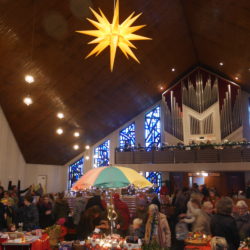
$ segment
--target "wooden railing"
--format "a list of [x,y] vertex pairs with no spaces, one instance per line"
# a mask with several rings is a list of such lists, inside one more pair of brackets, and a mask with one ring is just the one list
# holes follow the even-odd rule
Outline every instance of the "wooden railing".
[[250,162],[250,148],[245,148],[241,147],[239,148],[212,149],[187,150],[182,150],[174,149],[176,150],[154,151],[141,151],[119,152],[115,152],[115,164],[156,164],[179,163],[205,163],[228,162]]

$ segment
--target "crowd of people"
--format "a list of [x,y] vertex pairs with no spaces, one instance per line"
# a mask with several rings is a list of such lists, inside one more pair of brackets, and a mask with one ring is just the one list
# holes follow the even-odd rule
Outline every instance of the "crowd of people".
[[[240,241],[250,236],[250,220],[249,207],[245,200],[238,200],[235,203],[230,197],[220,197],[215,189],[206,187],[206,185],[200,185],[194,184],[192,188],[185,188],[178,190],[170,197],[166,185],[163,185],[159,194],[143,192],[137,193],[135,202],[136,208],[135,212],[131,213],[127,204],[122,199],[118,193],[112,194],[112,202],[116,215],[114,228],[114,232],[122,236],[135,236],[142,239],[148,245],[157,243],[161,248],[183,249],[185,237],[188,237],[188,232],[198,232],[208,235],[222,237],[230,250],[238,249]],[[100,192],[90,197],[86,197],[83,193],[77,193],[75,198],[73,207],[70,208],[68,200],[64,197],[64,193],[59,193],[55,195],[49,194],[43,194],[38,191],[35,194],[30,187],[22,191],[18,191],[15,185],[6,191],[0,186],[0,231],[15,231],[18,229],[26,231],[30,231],[39,228],[45,229],[55,224],[64,227],[66,230],[63,237],[69,240],[84,240],[96,230],[110,234],[109,206],[107,202],[106,192]],[[22,197],[21,192],[26,192]]]

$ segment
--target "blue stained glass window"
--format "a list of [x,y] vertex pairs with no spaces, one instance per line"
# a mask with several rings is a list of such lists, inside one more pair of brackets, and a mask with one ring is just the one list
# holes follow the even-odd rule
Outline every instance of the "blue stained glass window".
[[124,149],[126,146],[131,147],[135,147],[135,121],[128,126],[121,130],[119,134],[120,144],[120,148]]
[[154,191],[158,193],[159,193],[162,182],[162,176],[160,172],[146,172],[146,178],[157,187],[154,187]]
[[83,157],[81,158],[69,166],[68,183],[68,189],[70,189],[75,182],[83,175],[84,159]]
[[158,106],[156,107],[147,113],[146,112],[145,119],[145,145],[147,149],[151,149],[153,146],[158,147],[160,147],[161,139],[160,112],[160,106]]
[[110,140],[108,140],[104,142],[97,147],[95,148],[94,153],[94,167],[108,166],[109,165],[110,155]]

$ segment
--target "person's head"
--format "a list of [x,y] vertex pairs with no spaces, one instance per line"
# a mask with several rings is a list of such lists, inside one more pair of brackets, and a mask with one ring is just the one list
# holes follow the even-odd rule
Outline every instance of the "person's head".
[[209,191],[209,196],[213,198],[214,196],[215,198],[216,194],[215,190],[211,189]]
[[142,219],[138,218],[135,218],[133,221],[133,229],[137,229],[141,227],[143,222]]
[[153,215],[160,213],[159,212],[158,206],[154,204],[150,204],[152,205],[149,205],[148,212],[150,216]]
[[141,211],[145,211],[147,207],[147,202],[143,197],[142,199],[138,199],[138,201],[136,203],[136,208]]
[[113,195],[113,199],[114,201],[119,200],[120,200],[120,195],[118,193],[114,193]]
[[24,202],[25,206],[27,206],[31,205],[33,201],[33,197],[30,195],[26,195],[24,198]]
[[15,192],[17,191],[17,186],[16,185],[12,185],[11,190]]
[[4,198],[9,198],[10,196],[8,191],[5,191],[4,194]]
[[15,232],[17,229],[15,224],[11,224],[8,226],[8,230],[11,232]]
[[201,208],[201,201],[199,199],[195,198],[193,198],[192,200],[191,198],[191,203],[193,208],[198,209],[196,208]]
[[43,198],[43,202],[47,204],[48,204],[50,200],[48,195],[44,195]]
[[213,210],[213,204],[209,201],[207,201],[203,203],[202,207],[203,211],[207,213],[208,214],[212,214]]
[[58,199],[62,200],[63,198],[64,200],[64,192],[59,192],[58,195]]
[[221,199],[217,201],[216,206],[216,212],[219,214],[230,215],[232,212],[233,206],[233,202],[231,198],[227,197],[222,197]]
[[0,194],[4,193],[4,189],[1,185],[0,188]]
[[236,204],[237,211],[240,216],[241,216],[247,213],[249,210],[248,206],[245,201],[241,200],[239,200]]
[[92,219],[100,217],[101,213],[101,210],[99,206],[94,206],[90,207],[87,211],[87,212],[90,218],[94,218]]
[[193,183],[193,186],[192,184],[193,189],[198,189],[199,185],[197,183]]

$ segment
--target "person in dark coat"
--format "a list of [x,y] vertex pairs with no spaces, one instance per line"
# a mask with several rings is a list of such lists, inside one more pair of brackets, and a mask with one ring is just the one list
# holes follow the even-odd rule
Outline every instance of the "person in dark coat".
[[108,222],[106,221],[102,215],[103,213],[99,206],[91,206],[91,207],[87,209],[82,213],[79,224],[77,228],[77,235],[79,240],[83,240],[85,239],[92,234],[95,228],[104,229],[108,229]]
[[6,213],[4,204],[0,202],[0,231],[4,231],[2,230],[6,229],[7,225],[6,224]]
[[49,197],[45,195],[44,197],[40,198],[40,199],[37,205],[39,213],[39,218],[40,226],[43,230],[45,228],[53,225],[54,219],[52,211],[52,205],[50,201],[49,202]]
[[85,209],[87,210],[89,208],[93,206],[97,206],[103,211],[105,211],[106,207],[104,206],[106,206],[105,201],[102,200],[100,195],[96,195],[92,197],[87,201],[87,203]]
[[237,210],[237,214],[235,218],[236,220],[237,227],[239,231],[239,233],[241,240],[243,240],[250,236],[250,215],[248,206],[245,201],[241,200],[237,202],[236,206]]
[[34,204],[32,204],[33,201],[33,197],[28,195],[24,197],[24,207],[21,208],[20,221],[23,222],[23,227],[24,231],[30,231],[38,228],[39,222],[39,216],[37,208]]
[[60,193],[59,192],[58,197],[55,202],[53,213],[56,221],[61,218],[67,218],[70,212],[70,209],[68,203],[66,199],[64,199],[64,193]]
[[216,214],[212,217],[211,222],[211,230],[212,236],[218,236],[223,237],[226,239],[228,246],[228,250],[237,250],[240,244],[240,239],[235,219],[231,216],[233,207],[233,202],[231,198],[227,197],[222,197],[216,204]]

